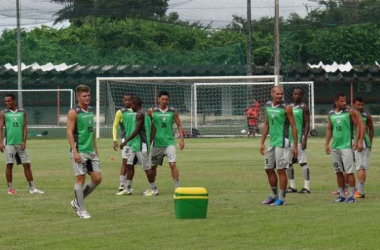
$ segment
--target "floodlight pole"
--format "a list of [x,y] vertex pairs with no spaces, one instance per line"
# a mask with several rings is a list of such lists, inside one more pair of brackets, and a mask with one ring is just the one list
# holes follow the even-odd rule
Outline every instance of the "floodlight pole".
[[[21,39],[20,20],[20,0],[16,0],[16,4],[17,20],[17,54],[18,74],[18,90],[22,90],[22,77],[21,58]],[[21,91],[18,91],[18,105],[19,107],[23,107],[23,96]]]
[[251,10],[251,0],[247,0],[247,41],[247,67],[246,71],[248,76],[252,75],[252,35]]
[[274,75],[276,76],[275,81],[275,85],[279,85],[280,69],[280,34],[279,27],[280,23],[279,12],[279,0],[275,0],[275,22],[274,35],[275,39],[274,54]]

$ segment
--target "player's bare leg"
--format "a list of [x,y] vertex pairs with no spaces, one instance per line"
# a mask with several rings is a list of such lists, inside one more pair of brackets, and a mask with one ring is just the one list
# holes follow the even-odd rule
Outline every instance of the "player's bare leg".
[[179,172],[177,167],[176,162],[170,162],[169,164],[171,171],[172,178],[174,183],[174,187],[175,189],[179,187]]
[[123,191],[125,187],[126,177],[128,169],[127,170],[126,161],[127,160],[123,159],[122,160],[120,171],[119,182],[119,187],[118,191]]
[[277,175],[274,169],[266,169],[265,171],[267,175],[268,179],[268,181],[271,191],[271,196],[262,202],[262,204],[272,204],[278,197],[278,186],[277,188],[278,182]]
[[279,169],[277,170],[279,181],[279,198],[284,201],[285,200],[287,184],[288,180],[285,169]]
[[31,164],[29,163],[24,163],[23,166],[24,170],[24,174],[28,182],[31,195],[32,194],[42,194],[45,193],[41,190],[38,190],[35,186],[33,178],[33,175],[31,169]]
[[156,186],[154,173],[151,167],[150,169],[146,170],[145,171],[147,178],[149,182],[149,189],[148,189],[142,194],[145,196],[157,196],[159,194]]
[[357,171],[358,177],[358,184],[357,182],[358,189],[356,193],[355,194],[355,198],[364,198],[365,196],[365,187],[366,175],[366,171],[365,169],[361,169]]

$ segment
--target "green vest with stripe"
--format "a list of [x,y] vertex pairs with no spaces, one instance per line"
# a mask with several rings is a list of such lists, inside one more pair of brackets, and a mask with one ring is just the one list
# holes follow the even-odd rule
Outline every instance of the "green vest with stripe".
[[[369,130],[367,124],[367,120],[368,114],[367,112],[363,110],[364,111],[359,111],[360,114],[363,122],[364,123],[366,128],[364,136],[364,141],[363,139],[364,147],[366,148],[371,146],[371,144],[369,136]],[[357,127],[353,126],[353,136],[355,139],[356,132],[356,128]]]
[[[132,109],[123,108],[120,110],[122,114],[122,129],[123,133],[122,134],[122,138],[128,138],[132,133],[135,129],[136,125],[136,113],[132,111]],[[132,140],[127,143],[127,146],[131,146],[133,144],[133,140]]]
[[13,111],[9,109],[4,110],[5,124],[5,137],[6,139],[5,144],[8,145],[19,145],[23,143],[23,136],[24,120],[24,116],[25,112],[23,108],[17,108],[17,110]]
[[[295,106],[295,104],[291,104],[296,125],[297,131],[297,137],[299,144],[302,140],[302,136],[304,131],[305,126],[304,121],[304,109],[305,105],[306,104],[302,103],[299,105]],[[291,127],[289,127],[289,140],[292,144],[294,141],[294,140],[292,132]]]
[[175,145],[175,142],[173,134],[172,128],[174,121],[175,108],[170,107],[165,111],[161,111],[158,106],[153,109],[153,118],[152,120],[154,125],[156,129],[156,131],[154,139],[154,146],[157,147],[166,147],[171,145]]
[[94,153],[94,142],[93,144],[94,136],[94,114],[91,107],[88,107],[88,111],[85,111],[82,109],[77,104],[74,108],[74,110],[77,114],[77,120],[75,125],[74,134],[74,138],[76,147],[78,152],[81,153]]
[[266,103],[265,108],[269,126],[270,142],[269,146],[276,147],[289,147],[288,143],[289,133],[289,121],[286,114],[286,104],[281,102],[278,106],[273,106],[272,100]]
[[[151,120],[149,116],[147,114],[140,111],[136,113],[136,117],[138,113],[142,113],[144,116],[143,121],[144,119],[144,123],[139,132],[134,138],[131,146],[131,150],[135,152],[147,151],[148,153],[150,150],[150,146],[151,126]],[[137,120],[136,118],[135,121],[135,125],[136,127]]]
[[353,125],[350,118],[350,108],[346,108],[346,109],[339,111],[341,112],[336,112],[335,110],[331,110],[328,115],[328,117],[331,123],[332,129],[331,128],[332,134],[332,144],[331,148],[334,149],[351,149],[352,147],[352,131]]

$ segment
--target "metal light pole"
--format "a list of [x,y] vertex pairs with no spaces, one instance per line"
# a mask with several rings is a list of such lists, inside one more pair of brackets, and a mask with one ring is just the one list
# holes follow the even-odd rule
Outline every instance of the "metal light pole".
[[252,37],[251,12],[251,0],[247,0],[247,37],[248,35],[247,44],[247,67],[246,71],[248,76],[251,75],[252,75]]
[[279,0],[275,0],[275,21],[274,36],[275,40],[274,51],[274,75],[276,76],[275,81],[275,85],[279,85],[280,69],[280,34],[279,27],[280,23],[279,12]]
[[[23,90],[22,89],[22,78],[21,59],[21,39],[20,20],[20,0],[16,0],[16,4],[17,22],[17,54],[18,74],[18,90]],[[23,107],[23,103],[22,92],[20,91],[18,93],[18,105],[19,107]]]

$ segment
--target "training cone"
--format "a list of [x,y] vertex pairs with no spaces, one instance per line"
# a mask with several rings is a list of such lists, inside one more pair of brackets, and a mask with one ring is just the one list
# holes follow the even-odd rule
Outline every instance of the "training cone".
[[110,157],[109,160],[110,162],[114,162],[115,160],[115,158],[114,157]]

